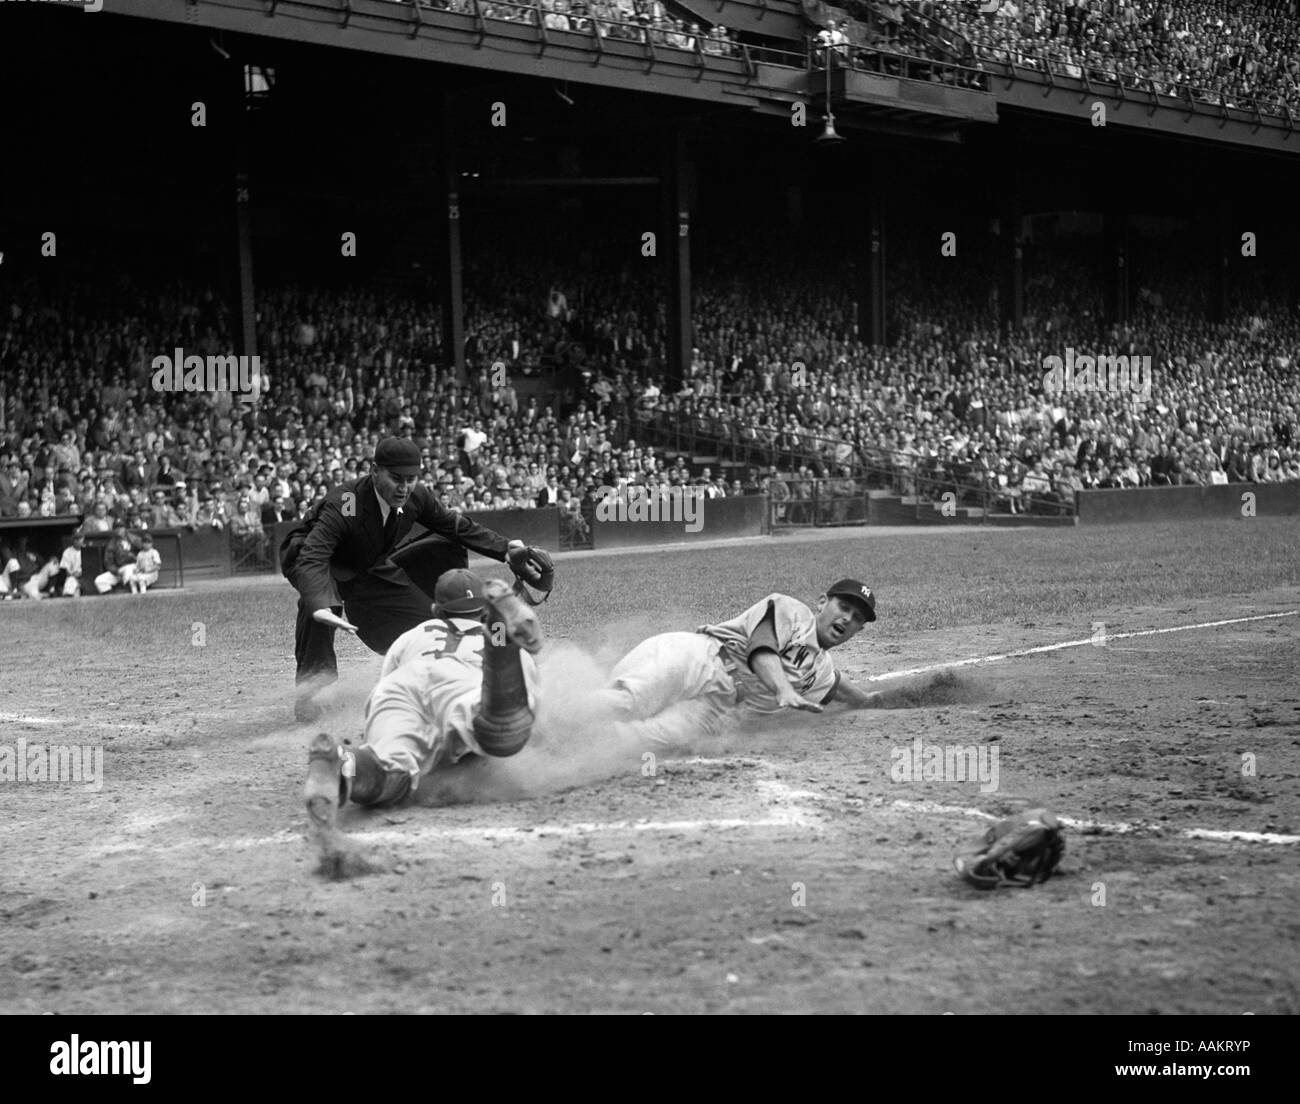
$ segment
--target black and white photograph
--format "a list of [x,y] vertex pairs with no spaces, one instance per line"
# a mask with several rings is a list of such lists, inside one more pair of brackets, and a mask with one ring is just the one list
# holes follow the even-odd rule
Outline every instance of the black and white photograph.
[[[221,1015],[256,1048],[274,1045],[253,1016],[1106,1016],[1107,1043],[1069,1054],[1081,1083],[1251,1080],[1253,1019],[1300,1014],[1300,0],[0,0],[0,1014],[40,1018],[49,1042],[22,1058],[36,1082],[97,1075],[165,1088],[163,1021]],[[1004,1048],[986,1020],[977,1048]]]

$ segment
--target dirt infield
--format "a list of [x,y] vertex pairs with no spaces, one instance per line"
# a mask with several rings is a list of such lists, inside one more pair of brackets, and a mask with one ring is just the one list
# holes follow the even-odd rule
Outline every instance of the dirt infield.
[[[1300,1013],[1300,700],[1300,594],[1288,525],[1257,527],[1151,535],[1149,547],[1076,530],[947,538],[845,536],[835,540],[561,561],[557,596],[545,609],[544,711],[534,741],[518,757],[423,793],[424,805],[347,816],[348,835],[387,869],[337,882],[320,876],[299,799],[309,731],[290,722],[292,591],[280,580],[254,580],[240,589],[22,604],[0,608],[8,668],[0,692],[0,745],[86,745],[103,753],[102,788],[57,781],[3,782],[0,1009],[7,1012],[457,1012]],[[812,599],[818,586],[849,572],[868,577],[880,597],[881,620],[834,655],[854,679],[1088,638],[1104,623],[1097,643],[876,682],[891,708],[771,719],[677,760],[650,760],[574,723],[574,704],[628,644],[648,632],[728,615],[774,588]],[[1046,803],[1071,820],[1062,875],[1029,891],[976,892],[952,873],[952,851],[999,815]],[[348,639],[325,725],[353,733],[379,661]],[[1207,586],[1205,555],[1225,580],[1224,548],[1245,557],[1253,577]],[[1125,639],[1115,634],[1268,614],[1287,616]],[[964,761],[983,777],[953,781],[951,767]],[[1196,838],[1196,828],[1242,838]]]

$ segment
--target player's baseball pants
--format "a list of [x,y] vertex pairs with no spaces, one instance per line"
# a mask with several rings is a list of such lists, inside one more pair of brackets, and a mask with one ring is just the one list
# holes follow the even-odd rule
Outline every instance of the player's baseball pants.
[[94,584],[99,594],[105,594],[112,590],[116,585],[128,585],[135,574],[136,570],[134,564],[127,564],[114,571],[106,571],[95,577]]
[[612,669],[610,686],[601,695],[628,727],[639,735],[643,746],[665,751],[690,745],[693,738],[718,734],[733,714],[738,692],[723,657],[719,641],[700,633],[674,632],[653,636],[639,644]]
[[47,564],[22,584],[21,590],[28,598],[39,599],[44,597],[43,592],[58,569],[56,565]]
[[[375,804],[383,804],[406,796],[407,786],[394,784],[393,776],[409,777],[409,793],[417,790],[420,779],[439,769],[451,766],[469,754],[483,755],[472,726],[482,698],[483,669],[454,657],[444,657],[427,662],[410,662],[380,680],[366,703],[363,745],[372,752],[389,780],[385,781],[383,795]],[[536,687],[529,678],[527,694],[530,710],[537,711]]]

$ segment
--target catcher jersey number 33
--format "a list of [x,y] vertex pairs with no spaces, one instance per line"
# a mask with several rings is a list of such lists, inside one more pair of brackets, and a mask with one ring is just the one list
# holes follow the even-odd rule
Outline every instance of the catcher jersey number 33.
[[451,617],[446,619],[435,618],[422,623],[399,637],[386,654],[381,672],[381,677],[409,663],[416,661],[430,661],[452,657],[476,667],[481,667],[485,636],[484,625],[477,620]]

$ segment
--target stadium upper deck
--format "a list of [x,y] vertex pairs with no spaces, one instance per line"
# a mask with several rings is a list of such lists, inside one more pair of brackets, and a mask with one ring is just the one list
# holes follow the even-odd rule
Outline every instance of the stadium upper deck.
[[1294,1],[1157,5],[1140,0],[1057,0],[1044,4],[1004,2],[995,13],[980,10],[988,4],[882,4],[851,0],[853,14],[817,1],[799,6],[788,0],[706,0],[666,5],[660,0],[533,0],[527,3],[443,0],[434,3],[385,0],[303,0],[282,8],[276,0],[115,0],[113,12],[273,38],[315,43],[722,104],[788,120],[792,103],[822,104],[828,87],[815,36],[828,24],[847,35],[829,84],[829,96],[841,129],[897,129],[952,139],[967,125],[994,122],[1005,109],[1085,118],[1104,103],[1108,124],[1293,152],[1300,148],[1300,41]]

